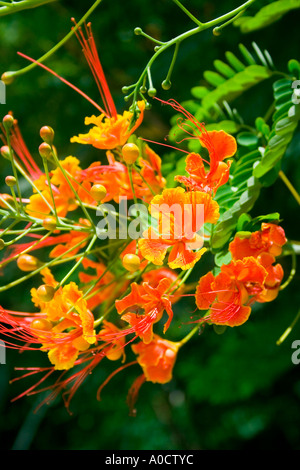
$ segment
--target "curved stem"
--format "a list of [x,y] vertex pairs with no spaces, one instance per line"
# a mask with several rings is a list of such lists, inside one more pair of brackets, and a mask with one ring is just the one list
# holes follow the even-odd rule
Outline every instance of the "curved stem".
[[[35,62],[17,71],[6,72],[12,79],[25,73],[31,70],[38,65],[36,62],[42,63],[47,59],[53,54],[70,39],[73,35],[86,20],[97,7],[101,2],[103,0],[97,0],[92,6],[71,30],[62,40],[46,53],[42,56]],[[55,0],[48,0],[48,2],[53,1],[57,1]],[[28,3],[28,0],[24,0],[24,2]],[[0,17],[1,15],[1,8],[0,10]],[[44,4],[47,1],[45,0]],[[18,2],[21,3],[23,2]]]
[[0,12],[0,17],[15,13],[22,10],[31,9],[41,6],[48,3],[51,3],[58,0],[20,0],[22,1],[8,3],[8,2],[1,1],[0,4],[1,5]]
[[276,343],[277,345],[281,345],[286,338],[290,333],[300,318],[300,309],[298,313],[291,324],[285,331],[281,336]]
[[[243,4],[239,7],[226,14],[206,23],[202,23],[196,20],[198,26],[187,31],[170,40],[155,48],[155,52],[148,62],[135,85],[134,92],[130,94],[133,95],[132,109],[135,109],[138,98],[140,86],[141,86],[145,79],[145,76],[149,75],[151,67],[160,54],[167,50],[170,47],[174,45],[178,47],[179,44],[186,39],[207,29],[212,28],[221,23],[234,17],[242,11],[244,11],[252,4],[257,0],[249,0]],[[187,13],[187,10],[182,6],[178,0],[176,0],[177,5]],[[172,67],[174,67],[175,60],[173,64],[172,62]]]
[[284,172],[281,169],[278,173],[281,179],[285,184],[299,205],[300,205],[300,196],[296,189],[294,187],[286,176]]
[[185,344],[193,337],[195,333],[199,331],[199,326],[196,326],[179,342],[178,341],[179,347],[181,347]]

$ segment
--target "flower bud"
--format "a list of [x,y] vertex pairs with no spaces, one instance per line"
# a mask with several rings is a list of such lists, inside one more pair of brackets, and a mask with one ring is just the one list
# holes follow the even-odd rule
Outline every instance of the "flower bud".
[[140,259],[137,255],[133,254],[126,254],[123,258],[122,263],[124,268],[130,272],[135,272],[140,269],[140,263],[141,265]]
[[44,142],[39,146],[39,152],[41,157],[44,158],[48,159],[52,154],[52,149],[50,145],[48,143]]
[[0,250],[1,250],[5,247],[5,243],[3,239],[0,238]]
[[21,271],[30,272],[35,270],[39,267],[41,266],[41,262],[35,257],[27,254],[24,254],[19,256],[17,260],[17,264],[19,268]]
[[1,147],[1,153],[2,157],[6,158],[6,159],[10,160],[11,153],[10,152],[10,148],[6,145],[5,145]]
[[51,330],[53,326],[51,322],[50,321],[46,319],[40,318],[41,319],[36,319],[31,322],[31,328],[36,330],[49,331]]
[[48,302],[52,300],[54,296],[55,292],[55,288],[53,286],[44,284],[38,287],[37,291],[37,295],[40,300],[44,302]]
[[168,90],[170,89],[172,85],[171,81],[166,79],[166,80],[163,81],[161,85],[164,90]]
[[90,191],[91,195],[97,202],[101,202],[105,197],[107,194],[106,188],[103,185],[99,184],[95,184],[91,187]]
[[142,29],[140,27],[136,27],[134,30],[134,34],[137,35],[141,35],[142,33]]
[[0,207],[3,208],[7,209],[9,207],[5,204],[4,200],[5,201],[12,206],[14,206],[14,200],[12,196],[4,193],[5,194],[0,194],[1,197],[0,202]]
[[135,162],[139,156],[139,149],[137,145],[133,143],[126,143],[122,148],[122,155],[124,160],[127,164],[131,164],[135,163]]
[[57,226],[56,219],[53,217],[46,217],[43,221],[43,223],[42,224],[45,229],[51,231],[55,230]]
[[8,114],[6,115],[5,115],[2,121],[4,126],[6,130],[11,128],[13,126],[14,122],[14,117],[12,115]]
[[5,178],[5,182],[7,186],[12,187],[16,184],[16,178],[13,176],[10,175]]
[[51,145],[53,143],[54,137],[54,131],[51,127],[47,126],[43,126],[40,130],[40,135],[44,142]]
[[11,84],[14,80],[14,72],[11,72],[7,71],[9,72],[4,72],[1,77],[1,81],[6,85],[7,85]]
[[154,88],[149,88],[148,91],[148,95],[151,97],[155,97],[157,93],[157,90]]

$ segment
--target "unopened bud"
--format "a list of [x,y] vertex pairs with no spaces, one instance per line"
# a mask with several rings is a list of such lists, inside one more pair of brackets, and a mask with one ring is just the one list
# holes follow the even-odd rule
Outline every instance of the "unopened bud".
[[5,247],[5,243],[3,239],[0,239],[0,250],[1,250]]
[[5,180],[6,185],[10,187],[13,187],[16,183],[17,182],[15,177],[10,175],[6,177]]
[[13,126],[14,122],[14,117],[12,115],[8,114],[6,115],[5,115],[2,121],[4,126],[6,129],[10,129]]
[[6,158],[6,159],[10,160],[11,153],[10,152],[10,148],[6,145],[5,145],[1,147],[1,153],[2,157]]
[[44,302],[48,302],[52,300],[54,296],[55,292],[55,288],[53,286],[44,284],[38,287],[37,291],[37,295],[40,300]]
[[17,264],[19,268],[21,271],[30,272],[35,270],[41,266],[41,262],[35,257],[27,254],[24,254],[19,256],[17,260]]
[[1,81],[6,85],[7,85],[11,84],[14,80],[14,72],[8,72],[10,71],[3,73],[1,77]]
[[141,35],[142,33],[142,29],[140,27],[136,27],[134,30],[134,34],[137,35]]
[[171,81],[166,79],[166,80],[163,81],[161,85],[164,90],[168,90],[170,89],[172,85]]
[[44,158],[48,159],[52,154],[53,153],[52,150],[51,146],[48,143],[44,142],[39,146],[39,152],[41,157]]
[[137,145],[133,143],[126,143],[122,148],[122,155],[124,160],[127,164],[131,164],[135,163],[135,162],[139,156],[139,149]]
[[157,93],[157,90],[154,88],[149,88],[148,91],[148,95],[151,97],[155,97]]
[[3,208],[7,209],[9,207],[5,204],[5,200],[9,205],[14,205],[14,200],[12,196],[4,193],[5,194],[0,194],[1,198],[0,199],[0,207]]
[[103,185],[99,184],[94,184],[91,188],[90,192],[92,197],[98,202],[100,202],[104,199],[107,194],[107,190],[106,189]]
[[40,130],[40,135],[44,142],[51,145],[53,143],[54,137],[54,131],[51,127],[47,126],[43,126]]
[[140,269],[140,257],[134,254],[126,254],[123,258],[122,263],[125,269],[129,271],[130,272],[135,272]]
[[45,229],[51,231],[55,230],[57,226],[56,219],[53,217],[47,217],[43,220],[42,224]]

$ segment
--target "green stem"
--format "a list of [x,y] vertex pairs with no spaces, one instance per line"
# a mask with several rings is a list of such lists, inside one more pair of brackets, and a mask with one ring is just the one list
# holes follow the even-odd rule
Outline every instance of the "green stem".
[[[41,63],[45,61],[70,39],[73,35],[86,20],[97,7],[101,2],[103,0],[97,0],[92,6],[66,36],[62,40],[46,53],[37,60],[37,62]],[[17,71],[6,72],[9,77],[14,78],[23,74],[31,70],[38,65],[37,63],[33,63]],[[57,1],[55,0],[41,0],[39,1],[44,3],[52,1]],[[20,3],[28,3],[28,0],[24,0],[24,2],[18,2]],[[0,10],[0,17],[1,15],[1,8]],[[30,6],[26,8],[31,8]]]
[[181,347],[189,341],[194,335],[196,333],[199,331],[199,326],[196,326],[179,342],[178,343],[179,347]]
[[[77,261],[73,267],[59,283],[57,287],[58,288],[64,284],[66,280],[70,277],[77,268],[79,266],[86,255],[86,252],[77,260]],[[87,252],[91,249],[97,238],[97,237],[98,236],[94,235],[87,248]]]
[[52,186],[50,178],[48,166],[46,158],[42,158],[46,176],[48,184],[49,189],[51,196],[53,207],[54,214],[56,219],[56,222],[59,223],[59,221],[56,207],[55,200],[53,193]]
[[285,331],[277,341],[276,343],[277,345],[281,345],[289,334],[290,334],[292,330],[298,321],[299,321],[300,317],[300,309],[298,313],[291,324]]
[[296,267],[297,263],[296,254],[293,250],[290,254],[291,254],[292,258],[292,265],[290,273],[288,278],[285,282],[285,283],[280,286],[279,290],[281,291],[285,289],[292,281],[296,273]]
[[16,12],[23,10],[35,8],[51,2],[58,1],[56,0],[23,0],[21,1],[9,3],[2,1],[0,3],[2,6],[0,9],[0,17],[15,13]]
[[199,26],[202,26],[202,23],[180,3],[179,0],[173,0],[173,1],[189,18]]
[[55,153],[53,151],[53,153],[55,160],[56,165],[58,166],[61,171],[74,195],[76,200],[84,213],[87,219],[89,220],[94,232],[96,232],[96,228],[92,219],[90,215],[86,209],[77,193],[77,192],[74,188],[65,170],[61,164]]
[[128,172],[129,176],[130,184],[133,195],[133,197],[135,205],[137,205],[137,199],[134,186],[132,174],[132,165],[127,165]]
[[287,187],[299,205],[300,205],[300,196],[297,191],[286,176],[282,170],[280,170],[279,173],[278,173],[281,179]]
[[[210,28],[213,28],[217,25],[235,16],[240,12],[245,10],[252,4],[257,0],[249,0],[243,4],[239,7],[226,14],[219,17],[211,21],[205,23],[201,23],[196,20],[198,25],[197,27],[189,30],[166,42],[160,46],[157,46],[153,55],[142,72],[138,80],[135,85],[135,88],[133,93],[133,98],[132,109],[136,109],[136,104],[138,99],[140,87],[145,80],[145,76],[149,75],[151,67],[160,54],[167,50],[170,47],[174,45],[179,45],[183,41],[188,38],[192,36]],[[179,0],[177,3],[180,8],[185,9],[180,3]],[[187,13],[187,10],[184,12]]]

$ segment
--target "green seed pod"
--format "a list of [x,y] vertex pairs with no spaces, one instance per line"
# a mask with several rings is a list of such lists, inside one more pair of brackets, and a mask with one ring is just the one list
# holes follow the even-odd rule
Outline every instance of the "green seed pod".
[[6,85],[10,85],[14,80],[14,72],[4,72],[1,77],[1,81]]
[[169,90],[171,88],[172,84],[170,80],[164,80],[161,85],[164,90]]
[[149,96],[151,97],[155,97],[157,92],[158,91],[154,88],[149,88],[148,93]]

